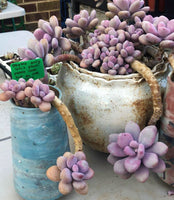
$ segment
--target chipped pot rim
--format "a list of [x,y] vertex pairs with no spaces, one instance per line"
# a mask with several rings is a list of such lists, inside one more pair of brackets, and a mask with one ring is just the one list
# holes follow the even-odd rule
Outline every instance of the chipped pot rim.
[[[70,60],[70,64],[66,63],[63,64],[66,65],[71,69],[77,73],[81,76],[83,75],[90,76],[90,77],[102,79],[106,81],[123,81],[125,80],[130,81],[134,81],[140,83],[138,82],[144,81],[144,78],[138,73],[134,73],[127,75],[116,75],[102,74],[104,73],[90,71],[86,69],[80,67],[75,63],[71,61]],[[168,65],[169,63],[164,61],[164,59],[162,59],[160,63],[159,63],[153,67],[152,72],[155,75],[153,76],[157,76],[161,74],[162,74],[167,71]]]

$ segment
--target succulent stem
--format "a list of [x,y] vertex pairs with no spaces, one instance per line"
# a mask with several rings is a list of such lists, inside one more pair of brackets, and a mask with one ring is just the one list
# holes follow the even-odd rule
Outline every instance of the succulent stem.
[[71,47],[75,52],[82,53],[82,49],[83,51],[82,46],[81,48],[79,43],[72,40],[70,40],[71,46]]
[[83,47],[83,49],[87,48],[88,44],[88,39],[87,34],[83,34],[85,35],[82,35],[83,43],[82,49]]
[[63,61],[61,62],[66,61],[73,61],[77,63],[78,64],[80,64],[81,60],[78,56],[69,54],[64,54],[60,55],[57,55],[59,56],[55,57],[54,63],[60,62]]
[[158,49],[160,48],[150,47],[149,46],[146,48],[146,52],[151,56],[154,58],[156,58],[158,55],[160,50]]
[[59,98],[55,97],[55,98],[52,103],[53,103],[53,104],[59,112],[60,114],[64,120],[70,132],[72,137],[73,137],[75,148],[75,152],[82,151],[83,149],[82,139],[81,138],[78,130],[75,124],[71,114],[68,109]]
[[143,76],[143,77],[147,82],[148,83],[151,90],[152,95],[153,107],[153,113],[151,117],[149,123],[148,121],[148,125],[154,125],[159,119],[162,114],[162,107],[163,109],[162,103],[160,89],[159,85],[155,77],[150,68],[149,68],[144,64],[136,60],[131,63],[131,67]]
[[19,103],[16,98],[13,98],[13,99],[15,103],[15,105],[19,106]]

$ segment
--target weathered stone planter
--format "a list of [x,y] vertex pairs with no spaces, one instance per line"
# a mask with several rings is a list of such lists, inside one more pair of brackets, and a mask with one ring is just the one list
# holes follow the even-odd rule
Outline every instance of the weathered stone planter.
[[[112,76],[95,72],[93,72],[80,68],[73,63],[70,64],[65,64],[61,69],[58,76],[57,83],[62,92],[62,97],[63,101],[67,106],[72,114],[84,142],[89,145],[94,149],[107,153],[108,135],[114,132],[118,132],[119,133],[123,131],[126,123],[131,120],[139,124],[142,129],[148,121],[152,113],[152,109],[151,92],[149,87],[145,80],[137,73],[129,75],[120,75]],[[154,67],[153,72],[157,78],[162,89],[162,92],[166,85],[166,78],[168,74],[168,67],[162,63]]]

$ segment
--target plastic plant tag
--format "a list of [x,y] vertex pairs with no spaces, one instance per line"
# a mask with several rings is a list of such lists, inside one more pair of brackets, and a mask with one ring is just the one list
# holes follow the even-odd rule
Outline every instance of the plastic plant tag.
[[32,60],[17,62],[13,63],[10,65],[11,69],[12,79],[17,80],[21,79],[19,78],[24,78],[26,81],[31,78],[36,79],[43,78],[44,76],[44,67],[43,60],[40,58]]

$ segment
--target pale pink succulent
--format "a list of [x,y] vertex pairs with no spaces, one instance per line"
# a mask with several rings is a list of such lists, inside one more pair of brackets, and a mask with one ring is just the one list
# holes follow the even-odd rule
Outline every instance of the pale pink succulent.
[[144,182],[148,179],[149,175],[149,170],[152,170],[153,172],[160,173],[164,171],[166,167],[164,161],[158,156],[163,156],[167,152],[168,148],[164,143],[156,141],[157,137],[157,130],[156,126],[151,125],[146,127],[140,131],[140,127],[134,122],[129,122],[125,128],[125,132],[120,134],[114,133],[109,136],[109,141],[108,150],[110,154],[107,159],[110,164],[114,165],[114,172],[123,178],[128,179],[133,173],[137,181]]
[[34,81],[31,77],[28,81],[26,81],[22,78],[21,77],[18,81],[14,80],[6,80],[4,83],[0,84],[0,88],[4,91],[0,94],[0,101],[7,101],[11,99],[15,100],[16,105],[24,107],[39,107],[40,110],[44,112],[50,111],[51,107],[51,103],[54,99],[55,98],[55,94],[53,90],[50,90],[48,85],[47,84],[43,84],[39,79],[35,80]]
[[109,11],[106,14],[107,17],[111,18],[115,15],[118,15],[120,19],[127,19],[131,18],[132,19],[136,16],[138,16],[143,19],[146,14],[150,9],[150,7],[148,6],[144,6],[144,0],[114,0],[112,1],[114,2],[110,1],[107,3],[107,7]]
[[63,29],[64,34],[65,34],[70,38],[79,38],[79,36],[84,35],[90,30],[95,28],[97,25],[99,20],[96,16],[96,10],[92,10],[90,13],[86,10],[81,10],[79,14],[74,15],[73,19],[67,18],[65,22],[66,26],[67,27]]
[[91,179],[94,175],[94,171],[90,168],[87,161],[86,162],[86,157],[84,153],[80,151],[79,151],[74,154],[67,152],[62,156],[58,157],[57,162],[57,166],[60,173],[59,191],[63,194],[67,194],[71,192],[73,188],[74,188],[77,193],[83,194],[87,194],[88,190],[88,186],[86,182],[86,180],[87,180]]
[[174,28],[174,19],[170,20],[166,17],[165,16],[155,17],[150,16],[152,15],[147,15],[143,20],[141,26],[142,24],[142,27],[145,32],[145,34],[144,34],[139,37],[139,41],[143,44],[145,45],[158,44],[163,48],[173,48],[174,46],[174,32],[173,34]]

